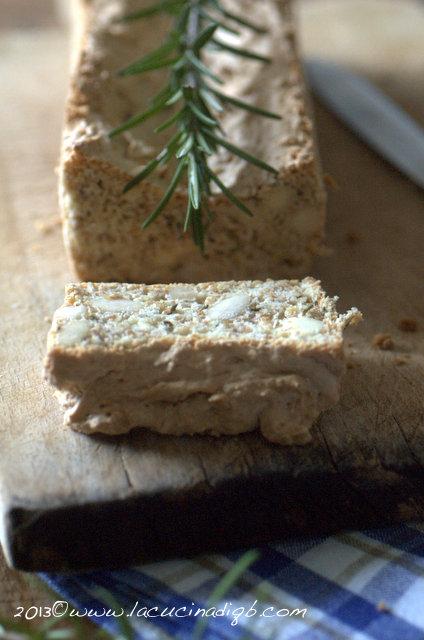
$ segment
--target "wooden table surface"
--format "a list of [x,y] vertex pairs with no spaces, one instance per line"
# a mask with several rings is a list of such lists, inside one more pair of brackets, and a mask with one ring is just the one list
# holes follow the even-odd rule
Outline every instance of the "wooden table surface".
[[[20,39],[32,38],[41,40],[46,31],[50,41],[52,34],[56,46],[58,41],[57,32],[63,33],[63,45],[66,51],[67,44],[66,27],[63,20],[63,14],[56,0],[0,0],[0,38],[4,46],[19,48]],[[36,576],[12,570],[7,565],[0,550],[0,614],[7,618],[12,618],[17,606],[29,607],[51,605],[53,600],[52,594]],[[55,193],[56,189],[54,169],[57,159],[62,114],[58,113],[52,127],[52,153],[48,158],[44,158],[40,168],[40,191],[43,195],[42,202],[37,203],[37,193],[34,193],[34,207],[40,220],[40,224],[50,218],[54,228],[58,212]],[[8,150],[13,141],[8,138],[8,132],[3,129],[0,133],[6,141],[6,149],[2,148],[0,159],[0,189],[7,194],[7,173],[6,168],[9,156]],[[61,80],[61,74],[67,74],[66,55],[61,54],[58,61],[61,67],[53,81],[56,85],[59,77],[58,92],[64,102],[65,81]],[[29,115],[28,127],[36,126]],[[28,150],[33,154],[36,162],[37,149]],[[39,233],[34,229],[34,244]],[[46,77],[44,86],[48,87],[50,83]],[[48,211],[44,209],[45,202],[49,203]]]
[[[35,52],[49,48],[58,54],[48,70],[35,67],[29,83],[16,87],[10,83],[6,104],[10,111],[10,130],[1,129],[2,141],[0,148],[0,186],[3,204],[12,208],[28,207],[28,190],[30,184],[30,215],[34,225],[24,233],[34,237],[26,255],[17,255],[11,270],[23,261],[37,274],[40,256],[50,255],[54,265],[55,284],[66,281],[70,276],[60,247],[60,233],[57,223],[56,180],[54,169],[57,159],[62,114],[59,109],[53,114],[48,106],[52,100],[59,106],[63,102],[67,76],[66,49],[66,34],[55,2],[47,0],[0,0],[2,46],[16,57],[16,79],[19,84],[19,69],[31,62],[20,55],[21,45],[30,43]],[[424,87],[412,79],[422,77],[423,44],[422,39],[424,16],[414,1],[370,0],[302,0],[300,6],[304,50],[308,52],[331,56],[364,70],[419,119],[423,120]],[[402,224],[402,206],[418,211],[420,206],[416,188],[355,141],[321,106],[317,105],[319,133],[335,126],[341,138],[346,137],[347,148],[358,147],[357,164],[353,163],[351,154],[337,168],[332,161],[332,141],[321,135],[324,168],[330,168],[341,189],[330,196],[330,245],[350,254],[360,249],[363,238],[361,225],[353,216],[346,235],[346,226],[339,230],[337,219],[348,205],[344,200],[351,180],[366,189],[375,207],[376,217],[369,221],[369,230],[374,241],[380,237],[382,243],[390,241],[390,235],[405,233]],[[11,617],[17,605],[27,606],[52,603],[52,597],[34,578],[9,570],[0,559],[0,612]],[[390,291],[381,291],[381,315],[373,319],[375,325],[371,330],[392,330],[404,314],[423,318],[422,299],[411,300],[405,309],[393,309],[389,303]],[[411,244],[411,255],[393,255],[393,264],[387,263],[387,283],[400,284],[396,275],[396,260],[403,261],[405,273],[418,280],[423,277],[422,266],[416,266],[422,232],[417,232],[417,242]],[[396,333],[399,356],[410,357],[422,336]],[[336,293],[339,274],[332,273],[331,264],[321,260],[317,267],[331,293]],[[373,191],[374,179],[383,173],[391,176],[390,186],[385,194]],[[396,221],[391,213],[389,236],[380,213],[393,212],[393,200],[399,201],[399,216]],[[37,112],[22,109],[23,96],[37,93]],[[376,407],[376,426],[385,416],[384,407]],[[346,278],[362,279],[364,273],[359,269],[354,273],[346,273]],[[375,255],[375,271],[380,270],[383,252]],[[346,292],[343,299],[345,305],[358,303]],[[407,364],[404,374],[411,385],[414,381]],[[25,128],[31,141],[31,146],[25,146]],[[15,109],[20,116],[19,122],[12,121]],[[31,308],[23,305],[21,312],[31,314]],[[381,354],[381,358],[393,358],[393,354]],[[39,296],[40,305],[45,305],[45,298]],[[40,353],[44,338],[40,334]],[[51,308],[46,307],[44,311],[47,316]],[[397,73],[393,73],[393,65],[397,65]],[[360,191],[356,197],[360,207]],[[32,300],[38,300],[36,290]]]

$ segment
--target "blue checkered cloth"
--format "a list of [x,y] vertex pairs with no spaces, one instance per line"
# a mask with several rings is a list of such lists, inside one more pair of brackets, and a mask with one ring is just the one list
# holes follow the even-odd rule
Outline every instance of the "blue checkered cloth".
[[[119,630],[118,619],[104,614],[104,609],[122,613],[114,604],[122,606],[126,620],[135,629],[135,638],[146,640],[191,639],[201,637],[205,640],[372,640],[422,640],[424,636],[424,525],[401,525],[394,527],[292,541],[259,549],[257,558],[226,593],[212,601],[211,596],[223,577],[243,557],[243,552],[224,555],[211,555],[189,560],[167,561],[119,571],[99,571],[73,576],[43,574],[42,578],[70,604],[81,612],[91,612],[90,618],[116,635]],[[102,590],[106,590],[113,594],[113,605]]]

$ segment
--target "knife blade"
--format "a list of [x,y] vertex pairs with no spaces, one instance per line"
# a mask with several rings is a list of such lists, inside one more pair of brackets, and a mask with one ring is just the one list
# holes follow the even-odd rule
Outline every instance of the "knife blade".
[[365,142],[419,186],[424,189],[424,129],[390,98],[377,88],[368,80],[335,63],[314,59],[305,62],[307,78],[315,94],[332,110]]

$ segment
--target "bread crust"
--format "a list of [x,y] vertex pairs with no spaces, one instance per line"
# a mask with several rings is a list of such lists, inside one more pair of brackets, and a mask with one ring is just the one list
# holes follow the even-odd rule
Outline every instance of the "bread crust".
[[[125,195],[123,189],[128,180],[155,154],[163,141],[151,131],[157,122],[109,141],[107,133],[111,128],[142,109],[161,83],[160,74],[148,74],[142,79],[117,78],[116,71],[137,56],[140,48],[148,50],[157,43],[159,31],[167,28],[160,19],[126,25],[115,20],[138,5],[134,0],[79,0],[72,79],[67,109],[60,168],[60,198],[66,247],[77,276],[84,280],[142,282],[193,281],[296,276],[307,272],[313,255],[322,250],[325,198],[302,71],[295,45],[293,21],[288,0],[262,0],[260,12],[253,0],[240,0],[245,6],[238,9],[252,13],[271,30],[263,42],[247,42],[253,49],[262,46],[273,56],[273,64],[266,66],[217,55],[211,63],[225,79],[224,91],[255,102],[282,115],[282,121],[273,121],[228,109],[222,123],[230,138],[278,168],[278,179],[223,152],[214,162],[223,179],[255,213],[252,219],[245,216],[219,194],[213,200],[214,218],[206,231],[206,253],[202,256],[189,235],[182,233],[187,194],[181,189],[166,210],[147,230],[140,227],[164,191],[170,175],[153,176]],[[233,0],[225,0],[230,7]]]

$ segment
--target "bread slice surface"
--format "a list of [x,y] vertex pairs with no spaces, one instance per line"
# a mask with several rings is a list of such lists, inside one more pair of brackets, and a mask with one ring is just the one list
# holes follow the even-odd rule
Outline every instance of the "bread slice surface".
[[88,433],[102,432],[111,434],[124,433],[135,427],[144,427],[173,435],[202,433],[231,435],[260,428],[265,437],[279,443],[308,442],[310,428],[320,413],[338,400],[343,369],[343,328],[361,316],[355,308],[342,316],[337,313],[334,299],[327,297],[316,280],[307,277],[303,281],[235,281],[196,284],[144,285],[112,283],[84,283],[68,285],[64,305],[56,312],[48,339],[46,375],[58,391],[58,397],[65,410],[65,422],[76,429]]

